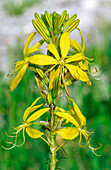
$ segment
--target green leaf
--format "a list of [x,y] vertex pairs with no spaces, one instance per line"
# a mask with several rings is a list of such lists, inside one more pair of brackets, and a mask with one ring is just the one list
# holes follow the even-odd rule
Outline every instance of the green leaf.
[[59,22],[58,26],[59,24],[59,28],[57,29],[60,29],[65,20],[67,16],[67,10],[64,10],[60,18]]
[[58,32],[59,26],[60,14],[57,14],[56,12],[54,19],[54,34],[55,36]]
[[45,16],[48,24],[51,29],[53,29],[53,26],[51,18],[49,15],[49,14],[46,10],[45,12]]
[[75,19],[77,18],[77,14],[74,15],[65,22],[63,27],[62,30],[63,31],[70,25],[73,23],[74,23]]
[[50,40],[44,29],[43,29],[39,23],[34,20],[32,20],[33,25],[35,28],[44,39],[48,44],[50,41]]
[[49,37],[50,35],[49,30],[47,28],[45,24],[38,14],[36,12],[35,14],[35,18],[37,22],[46,33]]
[[73,31],[78,25],[80,21],[78,18],[77,20],[72,23],[64,32],[68,32],[69,33]]

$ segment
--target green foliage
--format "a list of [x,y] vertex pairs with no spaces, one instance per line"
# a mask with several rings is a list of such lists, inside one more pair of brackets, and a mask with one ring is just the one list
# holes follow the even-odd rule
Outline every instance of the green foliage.
[[11,15],[21,15],[24,11],[25,9],[31,6],[40,1],[41,0],[7,0],[9,1],[5,0],[4,3],[4,7],[10,16]]

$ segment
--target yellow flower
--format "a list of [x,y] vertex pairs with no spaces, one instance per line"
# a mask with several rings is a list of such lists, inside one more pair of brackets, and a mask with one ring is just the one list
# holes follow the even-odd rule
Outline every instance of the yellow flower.
[[17,71],[18,73],[12,82],[10,88],[11,91],[13,91],[17,86],[21,80],[27,69],[30,63],[28,58],[29,58],[30,55],[34,52],[40,50],[38,49],[44,42],[44,40],[43,39],[38,42],[38,43],[33,46],[35,47],[29,47],[30,44],[34,37],[36,33],[37,32],[32,32],[28,37],[25,45],[24,48],[23,52],[24,56],[24,60],[20,61],[17,62],[15,66],[15,72],[14,70],[15,74]]
[[[69,122],[73,124],[76,127],[65,127],[58,130],[56,132],[60,137],[64,139],[71,140],[75,139],[78,135],[80,135],[79,144],[80,148],[81,147],[89,146],[89,147],[93,152],[94,153],[97,155],[94,151],[100,148],[99,146],[99,148],[95,148],[91,147],[90,142],[90,137],[89,137],[92,132],[88,132],[86,129],[86,127],[83,128],[81,127],[86,125],[86,119],[83,115],[78,107],[72,99],[71,98],[69,99],[70,101],[68,102],[72,101],[73,107],[69,104],[70,108],[70,113],[71,111],[72,115],[66,111],[65,110],[60,112],[59,111],[57,112],[56,110],[55,114],[60,117],[67,120],[67,124]],[[83,146],[81,144],[82,136],[84,136],[86,140],[86,144]]]
[[49,88],[51,91],[52,84],[55,78],[59,76],[60,74],[64,72],[64,68],[67,68],[76,80],[77,79],[78,79],[82,81],[87,82],[89,81],[89,78],[86,72],[81,69],[78,65],[70,64],[73,62],[80,61],[84,59],[84,55],[83,52],[80,52],[72,56],[67,56],[67,54],[69,50],[70,46],[70,42],[69,33],[63,33],[61,36],[60,40],[60,44],[61,56],[59,54],[54,44],[52,43],[48,44],[47,47],[50,52],[55,56],[53,57],[46,55],[38,54],[40,55],[35,55],[31,57],[30,56],[30,61],[32,64],[39,65],[53,65],[51,69],[48,70],[52,70],[54,67],[58,66],[58,67],[53,76],[50,80]]
[[[8,137],[15,138],[15,139],[13,142],[9,142],[7,141],[8,144],[12,144],[13,146],[9,148],[5,148],[4,146],[1,146],[5,149],[9,149],[7,150],[11,149],[16,146],[18,147],[23,145],[25,142],[25,131],[26,129],[26,133],[32,138],[42,138],[49,146],[49,144],[42,136],[44,133],[37,130],[31,127],[32,124],[40,124],[38,123],[37,123],[32,122],[36,120],[40,117],[45,113],[49,111],[50,108],[44,108],[37,111],[34,110],[37,110],[40,106],[41,108],[42,104],[38,105],[35,106],[36,102],[42,97],[37,98],[34,102],[33,102],[31,106],[26,109],[23,116],[23,121],[22,125],[17,126],[19,127],[14,128],[15,131],[17,131],[12,133],[16,135],[13,136],[9,136],[6,132],[6,134]],[[21,131],[23,131],[23,141],[21,145],[17,145],[17,139],[20,134]],[[32,112],[33,114],[30,116],[29,116]]]

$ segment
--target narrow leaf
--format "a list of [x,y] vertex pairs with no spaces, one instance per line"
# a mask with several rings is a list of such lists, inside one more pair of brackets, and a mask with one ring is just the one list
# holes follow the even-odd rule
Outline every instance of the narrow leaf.
[[52,21],[50,17],[48,12],[46,10],[45,12],[45,16],[48,24],[51,29],[53,29],[53,26]]
[[64,32],[68,32],[69,33],[73,31],[78,25],[80,21],[79,19],[77,20],[70,25]]
[[60,29],[65,20],[67,16],[67,10],[64,10],[59,21],[59,29]]
[[77,14],[74,15],[65,22],[63,27],[63,31],[70,25],[74,22],[77,17]]
[[49,38],[43,28],[41,28],[40,24],[39,24],[34,20],[32,20],[33,25],[35,28],[44,39],[48,44],[50,42]]
[[35,18],[38,24],[40,25],[41,29],[45,31],[48,36],[50,36],[49,32],[44,22],[36,12],[35,14]]

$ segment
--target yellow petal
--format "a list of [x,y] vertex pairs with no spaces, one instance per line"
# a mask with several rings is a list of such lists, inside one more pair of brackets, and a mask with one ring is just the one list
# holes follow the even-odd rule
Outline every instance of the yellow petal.
[[32,32],[28,37],[24,47],[23,53],[24,55],[24,59],[26,57],[26,53],[27,49],[34,37],[36,33],[37,32]]
[[82,61],[80,62],[79,63],[80,68],[83,70],[88,70],[88,63],[90,63],[86,60],[83,64]]
[[69,33],[64,33],[61,35],[60,42],[60,46],[62,58],[63,60],[65,58],[69,50],[70,46],[70,42]]
[[68,128],[64,128],[59,130],[56,132],[61,138],[66,139],[72,139],[76,138],[79,134],[78,129],[77,128],[69,127]]
[[50,78],[49,90],[51,90],[53,86],[52,85],[53,82],[55,78],[59,77],[59,75],[61,71],[61,67],[59,66],[57,70],[55,72],[51,78],[50,76]]
[[71,100],[73,104],[75,113],[76,113],[77,117],[78,118],[81,125],[84,126],[86,125],[86,119],[82,113],[81,112],[79,108],[71,98],[68,99]]
[[26,120],[29,115],[30,114],[32,114],[30,113],[34,111],[43,105],[41,104],[39,105],[38,105],[34,107],[35,106],[31,107],[31,106],[26,109],[23,116],[23,120],[26,121]]
[[28,57],[34,52],[39,51],[39,49],[37,48],[31,47],[29,48],[28,48],[26,52],[26,56]]
[[59,54],[54,44],[52,43],[51,43],[47,45],[48,50],[54,55],[57,60],[61,59],[60,58]]
[[32,138],[37,138],[41,137],[44,133],[30,127],[27,127],[26,130],[27,134]]
[[17,61],[16,63],[14,72],[16,73],[17,71],[21,69],[21,68],[24,64],[25,63],[27,62],[23,60],[21,61]]
[[28,123],[33,121],[37,119],[43,115],[44,113],[48,112],[50,108],[44,108],[42,109],[41,109],[33,113],[27,120]]
[[41,97],[38,97],[31,105],[31,107],[35,105],[40,98],[41,100]]
[[13,91],[17,86],[21,80],[26,71],[28,67],[28,63],[25,63],[16,76],[12,82],[10,88],[11,91]]
[[70,47],[77,52],[82,52],[83,50],[80,44],[76,41],[72,39],[70,39]]
[[34,46],[36,48],[40,48],[41,46],[45,41],[46,40],[42,39],[41,40],[37,42]]
[[79,68],[78,67],[79,80],[83,81],[84,82],[89,82],[89,78],[86,72]]
[[66,64],[65,66],[66,66],[74,78],[77,79],[79,78],[78,71],[78,67],[76,66],[74,66],[70,64]]
[[28,57],[27,60],[28,61],[32,64],[41,65],[48,65],[57,64],[57,60],[52,57],[46,55],[38,54],[40,55],[35,55],[31,57]]
[[26,109],[23,116],[23,120],[25,121],[27,117],[28,117],[30,113],[34,111],[41,106],[42,106],[42,104],[38,105],[34,107],[34,106],[41,97],[37,98],[31,105],[31,106]]
[[70,114],[62,112],[55,112],[56,115],[63,118],[72,123],[77,127],[79,127],[79,124],[78,123]]
[[65,60],[66,63],[70,63],[70,62],[82,60],[84,58],[84,54],[82,53],[78,53],[74,55],[69,57],[69,58]]

